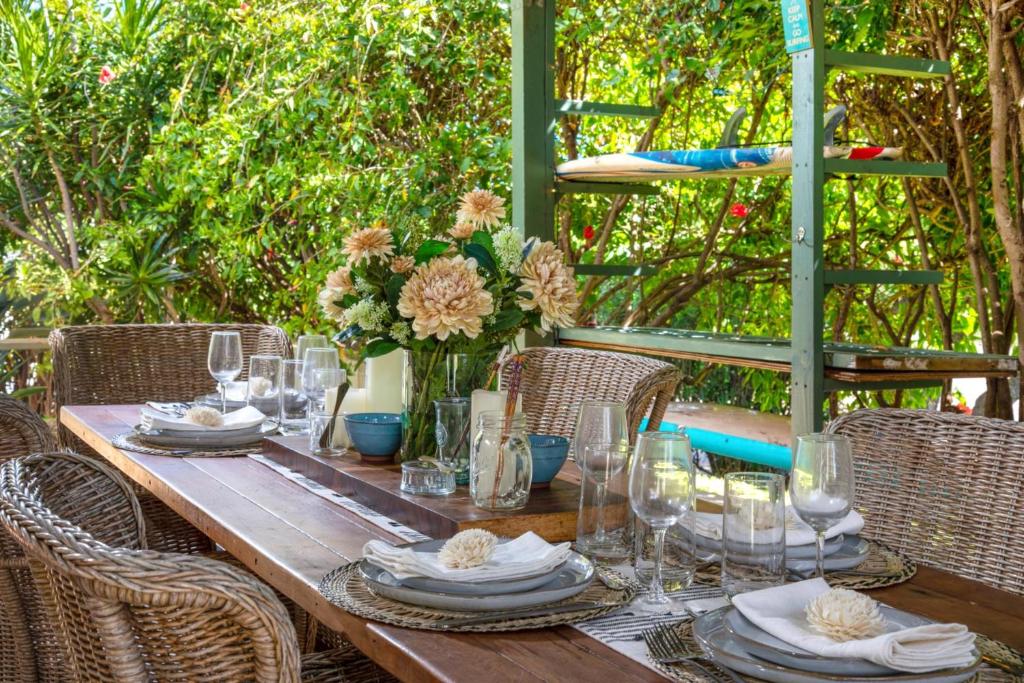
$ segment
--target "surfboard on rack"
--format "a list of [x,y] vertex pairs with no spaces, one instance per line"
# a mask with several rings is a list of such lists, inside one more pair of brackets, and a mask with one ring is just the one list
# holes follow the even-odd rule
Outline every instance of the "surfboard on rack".
[[[610,154],[567,161],[557,166],[556,174],[559,179],[569,181],[606,182],[637,182],[692,178],[780,175],[789,175],[792,165],[792,146],[745,148],[741,147],[692,150],[675,150]],[[824,158],[840,158],[860,160],[894,160],[902,158],[902,147],[865,147],[825,146]]]

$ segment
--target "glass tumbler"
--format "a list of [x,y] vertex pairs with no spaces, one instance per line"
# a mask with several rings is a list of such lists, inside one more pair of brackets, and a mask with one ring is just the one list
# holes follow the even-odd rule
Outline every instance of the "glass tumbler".
[[438,447],[438,459],[445,467],[453,470],[456,483],[464,485],[469,483],[470,446],[471,438],[471,400],[467,398],[447,398],[434,401],[436,417],[435,435]]
[[318,409],[310,411],[309,422],[309,449],[314,455],[325,456],[334,456],[340,454],[345,450],[336,444],[336,432],[344,428],[343,415]]
[[730,595],[781,585],[785,582],[785,480],[781,474],[736,472],[725,475],[721,579],[722,587]]
[[302,377],[303,361],[287,359],[282,361],[282,386],[281,390],[282,398],[280,432],[286,435],[299,435],[308,433],[308,399],[303,392],[302,383]]
[[577,464],[583,472],[580,488],[580,504],[577,519],[576,545],[579,552],[589,557],[607,560],[620,560],[629,557],[629,541],[631,518],[628,499],[628,473],[625,468],[629,458],[628,442],[589,443],[577,452]]
[[507,418],[503,411],[487,411],[480,414],[478,429],[471,451],[470,464],[470,493],[475,505],[487,510],[513,510],[525,507],[529,498],[532,475],[532,456],[527,433],[526,416],[520,413]]
[[280,419],[282,394],[281,389],[281,357],[276,355],[254,355],[250,357],[247,385],[247,404],[259,410],[275,425],[279,424]]

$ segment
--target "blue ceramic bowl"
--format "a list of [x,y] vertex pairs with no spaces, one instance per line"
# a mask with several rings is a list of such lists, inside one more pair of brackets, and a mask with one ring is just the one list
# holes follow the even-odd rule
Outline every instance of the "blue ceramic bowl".
[[354,447],[362,456],[372,458],[390,458],[401,448],[402,434],[401,415],[394,413],[355,413],[344,416],[346,428]]
[[529,439],[531,447],[533,468],[532,481],[532,488],[544,488],[550,485],[551,480],[557,475],[567,458],[569,447],[569,439],[559,436],[530,434]]

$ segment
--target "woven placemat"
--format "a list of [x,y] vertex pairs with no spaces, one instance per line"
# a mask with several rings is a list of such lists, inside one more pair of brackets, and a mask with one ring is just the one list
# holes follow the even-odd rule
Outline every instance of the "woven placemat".
[[[832,587],[862,590],[885,587],[900,584],[912,578],[916,572],[916,564],[908,558],[878,542],[865,539],[870,545],[868,557],[855,569],[848,573],[840,571],[826,573],[825,579]],[[695,576],[695,583],[707,585],[720,585],[720,564],[716,563],[700,569]]]
[[[1024,661],[1020,653],[1000,642],[978,634],[975,643],[985,662],[977,674],[971,679],[971,683],[1024,683],[1024,674],[1012,673],[1006,669],[1017,671],[1024,670]],[[711,677],[690,663],[660,664],[650,658],[650,665],[671,679],[688,683],[720,683],[720,681],[732,681],[731,677],[727,678]],[[676,633],[694,652],[700,652],[701,648],[692,635],[692,621],[684,621],[673,626]],[[743,679],[751,682],[761,680],[756,678],[739,676]]]
[[[603,602],[606,606],[528,618],[502,618],[500,613],[495,613],[495,622],[452,627],[439,626],[438,621],[460,617],[473,616],[478,613],[442,610],[407,604],[376,595],[367,587],[358,570],[359,562],[355,562],[335,569],[321,580],[318,590],[331,603],[363,618],[408,628],[454,632],[501,632],[543,628],[580,622],[610,613],[629,604],[638,593],[634,583],[620,581],[615,574],[599,568],[598,577],[584,592],[567,600],[538,608],[578,602]],[[611,588],[602,581],[602,577],[616,588]]]
[[191,458],[244,456],[261,448],[262,436],[249,444],[227,448],[217,449],[193,449],[187,448],[165,447],[143,443],[133,431],[116,434],[110,441],[114,446],[121,449],[144,454]]

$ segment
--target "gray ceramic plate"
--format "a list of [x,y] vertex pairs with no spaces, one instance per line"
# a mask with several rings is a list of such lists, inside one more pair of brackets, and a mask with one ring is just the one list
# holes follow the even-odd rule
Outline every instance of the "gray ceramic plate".
[[[441,580],[422,577],[413,577],[401,580],[390,578],[403,586],[423,591],[467,595],[496,595],[526,592],[540,587],[552,581],[565,565],[563,564],[557,568],[536,576],[509,581],[467,582]],[[409,547],[419,552],[437,552],[445,543],[444,539],[433,540],[410,544],[402,547]]]
[[167,434],[160,430],[148,431],[143,429],[138,424],[134,429],[141,441],[154,445],[188,448],[215,448],[239,446],[259,442],[262,438],[276,434],[277,424],[273,422],[265,422],[254,430],[235,430],[224,432],[179,432],[171,434]]
[[[215,392],[214,393],[206,394],[199,396],[194,400],[196,405],[213,407],[220,410],[222,406],[221,398],[219,393]],[[247,404],[245,400],[229,400],[225,403],[228,411],[236,410],[246,406]]]
[[774,683],[960,683],[969,679],[975,674],[980,664],[980,656],[970,666],[920,674],[899,674],[879,676],[854,676],[832,668],[829,673],[810,672],[777,664],[760,659],[748,650],[744,642],[735,636],[727,626],[725,617],[731,607],[702,615],[693,622],[693,635],[709,658],[723,666],[743,674]]
[[[829,571],[837,571],[854,569],[866,560],[870,551],[870,544],[859,536],[855,535],[847,535],[843,540],[842,546],[835,552],[824,558],[824,570]],[[787,555],[786,568],[796,572],[804,572],[813,571],[817,565],[814,556],[808,559],[792,558]]]
[[[791,546],[786,546],[786,556],[790,559],[813,559],[817,556],[815,547],[812,543],[811,545]],[[717,554],[721,552],[722,544],[720,540],[712,539],[696,534],[698,548],[713,552]],[[824,547],[824,552],[827,557],[836,552],[842,547],[844,539],[843,534],[839,535],[827,540]]]
[[[776,664],[806,671],[830,674],[838,673],[855,676],[889,676],[900,672],[863,659],[849,658],[824,658],[789,644],[769,634],[745,618],[737,609],[733,608],[725,614],[725,626],[750,654]],[[880,610],[889,625],[888,632],[931,623],[929,619],[881,605]]]
[[388,572],[364,560],[359,565],[361,575],[373,592],[386,598],[408,603],[437,609],[476,612],[507,610],[526,608],[557,602],[574,596],[584,591],[594,579],[595,572],[594,565],[584,557],[574,553],[554,578],[541,587],[525,592],[494,595],[470,595],[435,592],[414,589],[401,584]]

